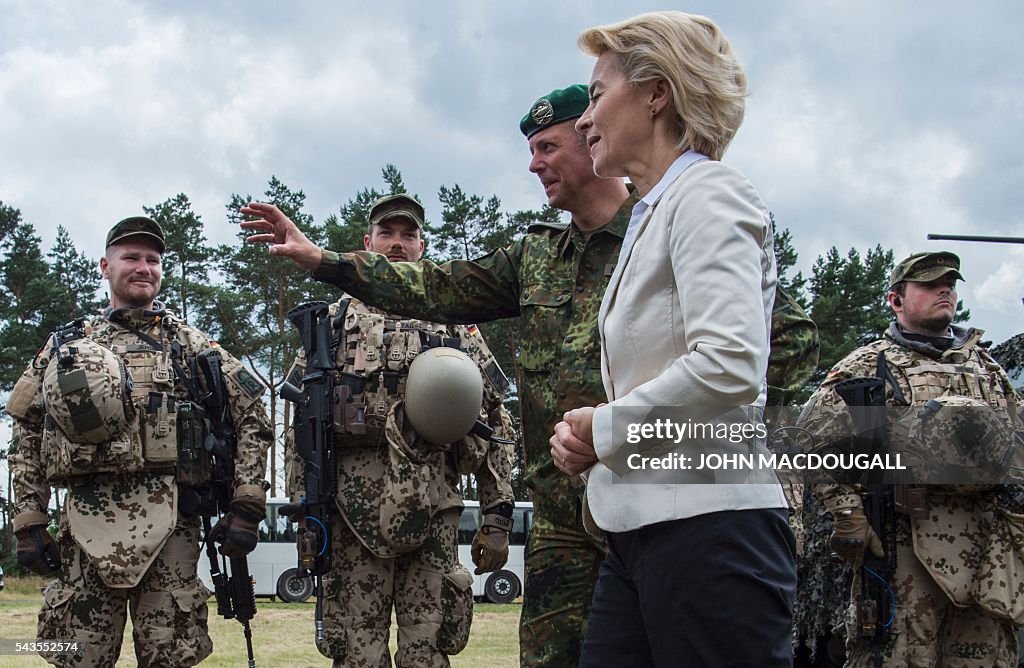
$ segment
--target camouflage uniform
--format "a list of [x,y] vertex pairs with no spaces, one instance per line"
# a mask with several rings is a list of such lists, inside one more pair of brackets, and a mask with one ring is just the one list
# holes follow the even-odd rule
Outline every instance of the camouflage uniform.
[[[924,486],[926,505],[919,514],[897,512],[882,541],[888,554],[895,548],[895,566],[890,579],[897,608],[888,639],[881,649],[884,665],[990,667],[1016,666],[1017,644],[1012,616],[989,598],[988,591],[1003,590],[1005,600],[1018,600],[1024,592],[1019,547],[1011,552],[992,538],[1005,529],[1024,531],[1024,523],[997,510],[998,493],[1006,485],[960,486]],[[894,322],[883,339],[854,351],[832,369],[801,414],[800,424],[816,436],[817,447],[826,446],[852,429],[845,405],[834,388],[839,381],[854,377],[875,376],[879,351],[884,351],[888,365],[910,406],[899,418],[890,417],[889,430],[891,446],[901,452],[914,452],[915,442],[910,421],[929,399],[967,397],[989,405],[1006,425],[1020,426],[1016,408],[1019,400],[1004,372],[979,343],[982,331],[952,327],[953,344],[943,351],[919,337],[908,338]],[[862,505],[858,487],[837,484],[817,485],[815,491],[825,508],[832,513]],[[873,666],[871,647],[857,640],[851,624],[853,605],[848,613],[847,666]],[[801,591],[804,606],[820,605],[811,599],[822,592]],[[897,406],[892,387],[886,384],[886,404]],[[859,591],[861,573],[853,573],[853,592]],[[822,533],[817,531],[814,545],[821,553]],[[826,616],[835,611],[820,610]]]
[[[796,300],[786,292],[778,290],[772,312],[770,357],[766,377],[768,386],[766,404],[766,421],[772,426],[783,426],[792,423],[787,407],[812,377],[817,367],[819,352],[819,343],[816,327]],[[790,526],[793,531],[798,555],[802,554],[805,531],[802,519],[804,487],[799,481],[784,476],[780,478],[790,509]]]
[[766,407],[780,407],[789,404],[812,377],[817,367],[819,352],[819,343],[816,327],[796,300],[786,292],[779,290],[773,305],[771,325],[771,351],[766,377],[768,388]]
[[[332,569],[324,578],[325,641],[319,649],[338,666],[378,667],[391,665],[388,644],[392,607],[397,611],[398,637],[397,666],[449,666],[448,655],[460,652],[467,642],[472,615],[472,576],[459,562],[457,531],[462,505],[461,475],[473,473],[477,482],[481,509],[485,512],[515,501],[511,490],[512,446],[487,442],[472,435],[443,447],[426,443],[405,424],[402,403],[409,363],[418,355],[425,338],[455,338],[480,367],[484,377],[485,396],[482,415],[499,438],[514,439],[514,428],[501,403],[508,385],[476,326],[445,326],[417,320],[400,320],[352,299],[344,320],[344,343],[335,359],[339,369],[362,381],[352,381],[352,404],[365,423],[365,433],[339,433],[337,437],[338,510],[332,521]],[[297,501],[303,490],[303,465],[294,449],[294,433],[287,431],[288,491]],[[304,359],[301,354],[290,377],[294,385],[299,383]],[[338,313],[337,303],[329,308],[332,319]],[[411,533],[408,527],[425,527]]]
[[[165,391],[183,401],[190,398],[184,385],[176,380],[167,355],[155,350],[128,328],[139,330],[171,350],[171,342],[180,342],[184,358],[217,346],[156,303],[157,310],[109,309],[86,324],[85,335],[121,357],[133,379],[132,399],[138,410],[138,423],[132,426],[139,447],[117,455],[112,441],[98,446],[92,459],[98,473],[63,476],[54,471],[54,462],[70,450],[74,458],[85,447],[61,436],[43,409],[43,374],[52,349],[49,342],[15,385],[7,411],[13,416],[16,447],[12,452],[15,529],[46,523],[51,485],[67,488],[57,539],[61,555],[62,573],[44,590],[44,604],[39,616],[38,638],[78,639],[85,648],[84,656],[43,656],[56,666],[113,666],[119,656],[128,603],[131,610],[138,666],[192,666],[208,656],[213,648],[207,629],[207,590],[197,577],[199,518],[180,515],[175,466],[176,444],[173,438],[158,438],[155,419],[173,418],[173,414],[148,413],[144,408],[153,391]],[[235,465],[234,494],[264,498],[266,453],[272,436],[260,397],[264,388],[232,356],[219,349],[238,443]]]
[[[362,252],[338,254],[327,251],[313,277],[339,286],[369,303],[385,305],[391,312],[445,322],[483,322],[511,317],[520,317],[517,387],[520,401],[527,482],[534,502],[534,520],[526,549],[524,602],[520,624],[520,654],[522,666],[571,666],[579,661],[593,588],[605,552],[604,541],[585,532],[581,514],[582,483],[559,473],[550,459],[548,438],[566,410],[607,401],[602,382],[597,314],[636,200],[631,194],[608,224],[585,235],[573,225],[535,224],[514,244],[472,261],[389,263],[384,256]],[[789,341],[777,346],[773,340],[772,361],[780,354],[789,368],[800,367],[786,346],[816,338],[810,319],[791,320]],[[809,354],[816,346],[801,344],[801,356]],[[778,380],[776,385],[789,388],[791,383]]]

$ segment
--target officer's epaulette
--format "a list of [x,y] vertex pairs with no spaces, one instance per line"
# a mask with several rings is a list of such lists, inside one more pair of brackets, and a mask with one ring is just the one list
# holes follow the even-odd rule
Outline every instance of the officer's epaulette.
[[560,233],[567,229],[569,223],[555,222],[557,223],[547,222],[536,222],[529,225],[527,229],[527,233],[538,233],[547,230],[551,230]]

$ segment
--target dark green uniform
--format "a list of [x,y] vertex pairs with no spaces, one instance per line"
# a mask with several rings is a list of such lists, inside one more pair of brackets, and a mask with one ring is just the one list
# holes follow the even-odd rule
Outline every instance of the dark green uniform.
[[[314,278],[339,286],[357,298],[397,314],[439,322],[472,323],[511,317],[521,317],[517,375],[527,476],[535,508],[534,522],[527,547],[524,603],[520,625],[520,649],[522,666],[572,666],[578,663],[593,588],[604,551],[603,543],[584,532],[581,516],[581,487],[557,470],[550,459],[549,437],[565,411],[606,401],[600,369],[600,339],[597,327],[598,309],[616,261],[635,200],[631,195],[607,225],[586,235],[572,225],[537,224],[530,227],[526,235],[508,247],[472,261],[391,263],[382,255],[365,252],[338,254],[326,252]],[[784,360],[786,371],[771,385],[789,390],[797,373],[810,376],[817,353],[817,335],[812,321],[788,307],[779,311],[788,332],[781,345],[773,343],[769,374],[775,359]]]

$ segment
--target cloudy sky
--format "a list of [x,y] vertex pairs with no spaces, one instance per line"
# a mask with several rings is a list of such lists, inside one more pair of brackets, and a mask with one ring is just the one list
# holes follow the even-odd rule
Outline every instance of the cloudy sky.
[[[542,189],[527,169],[528,150],[516,124],[537,96],[559,86],[588,80],[593,61],[574,44],[581,29],[665,6],[617,0],[396,2],[174,2],[0,0],[0,201],[20,209],[50,246],[59,223],[72,230],[81,249],[98,258],[106,229],[117,220],[181,192],[189,194],[212,242],[229,242],[234,231],[225,221],[224,206],[232,193],[261,193],[272,174],[307,195],[308,212],[320,221],[363,186],[380,186],[380,168],[394,162],[436,220],[438,186],[457,183],[470,193],[499,196],[509,210],[542,205]],[[926,232],[1024,236],[1024,209],[1019,202],[1024,175],[1024,39],[1024,5],[1014,2],[884,2],[880,0],[780,0],[773,2],[695,2],[674,8],[710,15],[724,29],[746,67],[750,83],[746,122],[724,159],[748,175],[784,227],[791,228],[803,270],[831,246],[865,249],[879,243],[902,256],[921,249],[950,249],[962,255],[967,282],[960,295],[996,343],[1024,329],[1024,246],[926,242]]]
[[[306,193],[309,212],[320,221],[363,186],[380,184],[380,167],[393,162],[436,218],[438,185],[458,183],[471,193],[499,195],[508,209],[538,207],[543,201],[540,186],[527,171],[528,153],[516,123],[538,95],[571,82],[588,80],[593,60],[578,51],[574,40],[583,28],[664,6],[605,0],[546,2],[305,2],[287,10],[281,2],[0,1],[0,200],[19,209],[50,244],[59,223],[71,228],[84,251],[98,257],[104,232],[114,221],[182,191],[190,196],[213,242],[232,238],[223,210],[231,193],[262,193],[271,174]],[[749,72],[748,119],[725,158],[753,181],[781,225],[791,228],[804,270],[830,246],[868,248],[878,242],[900,254],[946,246],[962,255],[968,280],[961,294],[980,325],[998,342],[1023,329],[1024,247],[928,242],[926,232],[1024,235],[1024,209],[1017,203],[1024,172],[1024,69],[1024,8],[1013,2],[943,3],[808,0],[803,2],[693,2],[683,9],[712,16],[729,36]]]

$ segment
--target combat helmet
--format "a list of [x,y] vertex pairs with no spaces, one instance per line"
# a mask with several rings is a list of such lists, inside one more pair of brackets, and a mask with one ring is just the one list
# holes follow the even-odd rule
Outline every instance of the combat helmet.
[[89,338],[80,338],[60,345],[54,352],[44,372],[42,389],[46,413],[72,442],[98,444],[110,441],[127,428],[134,412],[131,406],[131,379],[121,359],[111,351]]
[[448,347],[435,347],[427,350],[415,358],[410,366],[406,383],[405,414],[409,423],[420,437],[431,443],[440,444],[450,443],[464,437],[470,432],[479,416],[483,394],[483,382],[479,368],[464,351]]
[[1012,430],[1005,420],[985,402],[964,396],[946,395],[929,401],[917,411],[911,433],[912,450],[917,449],[919,460],[931,459],[930,471],[921,482],[931,482],[954,488],[1001,483],[1010,470],[1015,448]]

